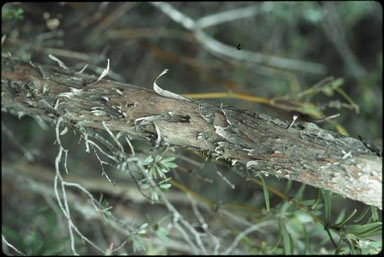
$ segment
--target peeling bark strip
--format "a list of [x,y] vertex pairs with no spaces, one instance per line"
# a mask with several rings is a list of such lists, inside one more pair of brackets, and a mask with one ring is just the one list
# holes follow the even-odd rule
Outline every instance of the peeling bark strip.
[[382,208],[382,159],[367,149],[360,141],[331,131],[323,130],[313,123],[305,123],[296,122],[288,129],[289,122],[270,117],[266,115],[222,105],[211,104],[193,100],[176,99],[162,96],[150,90],[127,84],[103,80],[96,83],[94,75],[78,74],[64,69],[37,64],[27,63],[6,57],[2,57],[2,110],[12,109],[34,116],[38,115],[47,119],[55,120],[60,116],[70,123],[78,123],[85,127],[104,129],[102,122],[106,124],[110,130],[126,132],[132,137],[151,140],[154,144],[165,143],[202,152],[217,158],[222,158],[236,165],[250,169],[250,175],[259,172],[297,181],[334,192],[349,198]]

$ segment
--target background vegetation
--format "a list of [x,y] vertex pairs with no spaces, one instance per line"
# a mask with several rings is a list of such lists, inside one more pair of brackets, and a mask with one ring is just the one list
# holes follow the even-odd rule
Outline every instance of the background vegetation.
[[[253,3],[229,2],[221,3],[203,2],[199,3],[172,3],[173,8],[194,20],[202,22],[201,18],[231,10],[257,10],[249,17],[218,23],[203,29],[206,34],[240,53],[245,51],[297,61],[307,61],[296,70],[273,65],[228,57],[213,51],[197,38],[193,31],[173,20],[156,5],[144,3],[9,3],[2,7],[2,54],[10,53],[20,58],[55,65],[48,55],[53,54],[73,70],[79,70],[88,63],[87,72],[98,76],[106,66],[108,58],[111,62],[111,68],[107,78],[152,89],[153,80],[166,68],[170,69],[165,89],[178,93],[252,110],[290,121],[294,113],[300,113],[299,120],[307,121],[338,113],[340,117],[321,126],[355,137],[359,135],[381,146],[382,140],[382,8],[378,2],[313,2]],[[199,232],[208,253],[261,254],[375,253],[381,250],[381,212],[358,203],[289,181],[268,177],[247,181],[237,175],[235,170],[222,163],[209,160],[183,149],[170,149],[164,153],[165,164],[159,165],[159,152],[152,152],[149,144],[133,140],[134,149],[143,160],[147,158],[146,169],[161,167],[173,186],[162,186],[167,197],[184,217]],[[58,150],[54,126],[30,117],[21,117],[15,112],[2,112],[2,221],[3,251],[9,254],[15,254],[10,244],[26,255],[73,254],[67,222],[57,205],[53,189],[54,163]],[[76,189],[69,189],[72,220],[83,234],[103,251],[76,235],[75,242],[77,254],[172,254],[195,253],[172,226],[172,216],[162,204],[154,204],[144,196],[130,176],[109,166],[104,167],[115,187],[103,176],[98,158],[93,152],[86,153],[83,141],[79,142],[79,136],[69,132],[61,137],[62,144],[69,150],[67,180],[81,184],[106,208],[117,218],[121,226],[114,227],[107,220],[112,218],[105,213],[94,215],[86,209],[89,200],[86,194]],[[330,76],[336,78],[319,88],[315,84]],[[147,185],[140,189],[152,197],[151,186]],[[319,69],[310,69],[310,64],[318,65]],[[214,15],[213,20],[217,22],[221,18]]]

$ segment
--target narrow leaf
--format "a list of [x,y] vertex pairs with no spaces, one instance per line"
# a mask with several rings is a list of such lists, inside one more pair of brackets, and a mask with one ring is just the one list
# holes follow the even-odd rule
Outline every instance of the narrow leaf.
[[162,163],[171,162],[176,159],[174,158],[176,157],[167,157],[162,159]]
[[373,221],[379,221],[378,215],[377,208],[373,206],[371,206],[371,210],[372,216]]
[[329,191],[325,190],[321,190],[323,197],[324,201],[325,217],[325,221],[328,225],[330,223],[331,213],[331,193]]
[[348,221],[356,214],[357,210],[355,208],[354,211],[343,220],[339,223],[334,226],[339,227],[340,227],[346,223]]
[[318,188],[314,188],[315,198],[313,205],[311,207],[311,209],[317,208],[315,207],[318,205],[319,201],[320,190]]
[[264,197],[266,205],[267,212],[271,211],[270,210],[269,196],[267,187],[265,182],[262,176],[260,174],[259,176],[260,178],[262,183],[264,195]]
[[361,216],[357,216],[359,217],[355,219],[354,222],[360,222],[366,215],[370,209],[371,208],[370,206],[366,206],[365,208],[360,215]]

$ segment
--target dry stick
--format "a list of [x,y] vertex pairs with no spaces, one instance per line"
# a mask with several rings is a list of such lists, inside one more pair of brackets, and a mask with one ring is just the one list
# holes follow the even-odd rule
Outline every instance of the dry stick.
[[[66,192],[66,199],[71,206],[76,210],[82,214],[86,213],[91,217],[107,223],[115,229],[126,236],[131,237],[137,233],[131,231],[135,230],[123,223],[108,210],[112,207],[103,208],[98,201],[94,198],[90,192],[78,183],[67,182],[63,181],[64,185],[74,187],[84,192],[88,197],[93,207],[90,207],[82,202],[78,194],[70,191]],[[46,182],[41,181],[51,181],[51,176],[50,172],[44,174],[39,178],[34,176],[30,177],[31,173],[23,174],[25,171],[25,167],[10,165],[6,164],[4,172],[15,177],[15,180],[20,182],[26,189],[40,194],[45,197],[57,197],[55,192],[51,191],[51,186],[48,186]],[[102,213],[108,213],[109,219],[104,219]],[[83,238],[86,242],[92,242],[86,238]],[[102,253],[105,250],[100,249]],[[41,166],[37,169],[41,170]]]
[[[156,129],[153,125],[154,120],[165,144],[187,148],[229,161],[236,165],[248,166],[250,176],[254,170],[318,187],[367,204],[382,208],[382,159],[365,147],[363,143],[356,139],[343,136],[335,132],[324,130],[313,123],[296,122],[290,129],[286,129],[289,123],[266,115],[231,107],[173,98],[162,96],[150,90],[127,84],[103,80],[89,86],[83,85],[95,81],[94,77],[84,74],[79,77],[75,75],[62,74],[55,68],[38,64],[49,79],[44,79],[38,69],[27,63],[4,57],[2,61],[2,109],[15,109],[31,116],[38,115],[49,121],[63,116],[68,128],[79,129],[79,123],[85,128],[106,129],[102,124],[103,120],[110,131],[124,132],[132,138],[138,138],[148,140],[155,144],[157,138]],[[135,120],[141,120],[151,116],[151,122],[142,122],[135,128]],[[54,107],[59,98],[60,102],[55,110],[48,108],[44,101]],[[103,111],[103,115],[92,113],[95,107]],[[120,110],[116,106],[125,106],[132,103],[137,104]],[[15,95],[12,87],[20,88],[20,94]],[[204,104],[204,112],[198,107]],[[47,88],[43,94],[43,87]],[[176,117],[189,117],[180,119]],[[30,91],[34,91],[32,97]]]
[[[75,242],[72,228],[82,239],[90,244],[95,248],[101,252],[105,252],[103,250],[85,236],[84,236],[73,222],[70,215],[69,207],[67,197],[67,193],[65,187],[66,183],[62,177],[59,168],[59,164],[61,160],[62,152],[65,152],[67,156],[68,150],[65,150],[62,146],[59,134],[59,126],[63,119],[59,117],[56,124],[56,141],[59,146],[59,152],[56,158],[55,163],[55,168],[56,174],[54,182],[54,188],[55,194],[61,210],[66,218],[67,219],[71,242],[71,249],[74,255],[80,255],[76,251],[75,246]],[[62,194],[62,198],[60,197],[58,189],[58,180],[60,180]],[[66,168],[66,158],[64,165]],[[70,185],[74,183],[70,183]]]
[[27,256],[25,254],[20,251],[10,243],[8,242],[4,236],[3,234],[2,237],[2,241],[9,247],[15,251],[19,254],[23,256]]

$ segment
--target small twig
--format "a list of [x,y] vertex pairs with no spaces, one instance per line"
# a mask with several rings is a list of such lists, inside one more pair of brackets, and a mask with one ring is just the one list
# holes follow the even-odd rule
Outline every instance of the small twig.
[[349,158],[347,157],[352,157],[352,152],[345,152],[343,149],[342,152],[344,154],[342,158],[343,160]]
[[102,176],[105,176],[110,183],[114,186],[116,186],[116,184],[110,179],[108,175],[105,171],[103,165],[103,164],[107,164],[111,165],[110,164],[101,160],[96,151],[97,150],[95,150],[93,145],[90,146],[92,147],[94,151],[96,156],[100,163],[102,168]]
[[155,122],[154,120],[153,123],[157,134],[157,138],[155,146],[155,148],[158,148],[160,146],[161,140],[161,135],[160,130],[159,128]]
[[131,143],[129,138],[127,134],[127,136],[125,138],[130,148],[132,156],[135,156],[135,153],[134,148]]
[[83,73],[89,64],[87,63],[82,69],[77,72],[73,73],[76,75],[79,75]]
[[105,122],[106,121],[102,121],[102,124],[104,128],[105,128],[108,133],[112,138],[120,149],[122,153],[124,153],[124,149],[123,147],[116,137],[107,126]]
[[59,117],[57,121],[56,128],[56,141],[59,147],[59,152],[55,160],[55,167],[56,175],[54,181],[54,191],[60,208],[66,218],[68,222],[68,227],[70,236],[71,246],[72,253],[75,255],[78,255],[75,248],[75,241],[72,229],[72,223],[69,210],[66,194],[65,188],[63,184],[63,183],[61,183],[62,195],[64,204],[62,203],[62,199],[59,194],[58,187],[58,181],[63,182],[63,179],[60,172],[59,166],[62,155],[62,153],[65,149],[62,146],[60,138],[59,128],[63,118]]
[[65,70],[69,70],[69,68],[63,63],[65,62],[63,62],[59,59],[53,55],[49,54],[48,57],[54,61],[58,63],[59,66]]
[[11,244],[5,239],[4,235],[2,235],[2,241],[9,247],[15,251],[19,254],[23,256],[27,256]]
[[325,118],[318,119],[311,122],[318,124],[328,120],[336,118],[340,116],[340,114],[338,113],[333,115],[332,115],[324,117]]
[[288,126],[287,129],[291,128],[292,126],[299,116],[300,115],[297,114],[293,115],[293,118],[291,122]]
[[235,185],[233,184],[223,175],[221,173],[219,170],[216,170],[216,172],[229,186],[233,189],[235,189]]

